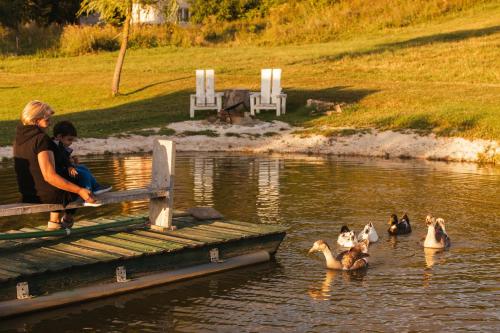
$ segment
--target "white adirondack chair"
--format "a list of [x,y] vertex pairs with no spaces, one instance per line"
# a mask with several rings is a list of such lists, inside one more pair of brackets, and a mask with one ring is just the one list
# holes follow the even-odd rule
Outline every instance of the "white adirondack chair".
[[286,113],[286,102],[287,94],[282,93],[281,82],[281,69],[261,69],[261,89],[260,93],[254,93],[250,94],[250,99],[251,115],[255,115],[256,111],[258,113],[262,110],[276,110],[276,115],[279,116]]
[[205,70],[196,70],[196,94],[190,94],[190,118],[194,118],[195,110],[217,110],[217,112],[220,112],[222,108],[222,99],[223,93],[216,93],[215,90],[214,74],[214,70],[210,69]]

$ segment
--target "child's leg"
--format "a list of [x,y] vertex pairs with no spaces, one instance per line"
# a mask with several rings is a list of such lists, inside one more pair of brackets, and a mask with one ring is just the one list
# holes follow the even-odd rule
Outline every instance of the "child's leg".
[[82,165],[78,165],[76,168],[78,172],[78,185],[79,185],[88,189],[92,191],[96,188],[97,184],[96,180],[89,169],[86,166]]

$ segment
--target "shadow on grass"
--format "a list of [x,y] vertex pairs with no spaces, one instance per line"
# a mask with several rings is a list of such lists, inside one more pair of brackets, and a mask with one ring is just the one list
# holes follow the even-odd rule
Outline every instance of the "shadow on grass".
[[311,109],[306,107],[307,99],[317,99],[326,101],[339,103],[354,104],[358,103],[366,97],[379,91],[374,89],[353,89],[348,86],[336,86],[328,88],[315,90],[289,89],[285,91],[288,95],[287,102],[287,113],[278,119],[273,111],[263,111],[259,117],[266,120],[277,119],[289,122],[293,125],[301,125],[302,123],[322,116],[322,114],[311,115]]
[[414,38],[408,40],[397,42],[381,44],[374,46],[374,48],[368,50],[345,52],[333,55],[322,56],[315,59],[296,62],[292,64],[304,63],[333,62],[341,60],[348,57],[351,58],[357,58],[365,56],[380,54],[389,51],[395,51],[407,48],[424,46],[436,43],[445,43],[459,41],[477,37],[489,36],[500,32],[500,26],[496,25],[490,27],[479,29],[459,30],[451,32],[425,36]]
[[[171,122],[189,120],[189,95],[192,90],[181,90],[166,94],[155,96],[151,98],[121,104],[121,97],[116,98],[116,106],[99,109],[77,111],[72,113],[61,115],[56,114],[53,123],[62,120],[71,120],[76,126],[81,137],[90,137],[101,138],[120,133],[140,130],[145,128],[160,127],[164,126]],[[325,89],[313,90],[290,89],[285,92],[288,94],[286,115],[278,118],[273,111],[264,111],[258,115],[258,119],[269,120],[277,119],[297,123],[306,120],[313,119],[305,105],[307,99],[311,98],[337,102],[356,103],[368,95],[376,92],[376,90],[362,89],[351,89],[345,86],[338,86]],[[13,140],[15,131],[18,120],[0,121],[0,146],[11,145]],[[204,119],[207,115],[216,113],[214,111],[196,113],[196,119]],[[146,87],[140,89],[147,89]]]
[[187,76],[183,77],[177,78],[174,79],[161,81],[146,85],[145,86],[129,92],[121,94],[124,96],[129,96],[143,91],[152,87],[166,83],[170,83],[172,82],[179,81],[187,79],[192,79],[192,76]]
[[414,114],[412,115],[403,115],[399,116],[393,115],[380,118],[374,122],[374,127],[382,129],[391,129],[395,128],[406,129],[410,129],[420,133],[428,134],[434,131],[436,134],[444,136],[451,136],[468,131],[477,126],[477,125],[483,117],[478,115],[476,115],[463,119],[455,119],[457,120],[450,119],[450,122],[443,128],[443,122],[438,119],[433,119],[431,115],[427,114]]

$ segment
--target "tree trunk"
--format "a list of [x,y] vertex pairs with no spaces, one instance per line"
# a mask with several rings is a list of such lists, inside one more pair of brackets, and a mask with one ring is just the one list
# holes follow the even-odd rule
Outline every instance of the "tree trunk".
[[122,31],[122,39],[119,53],[114,72],[112,86],[112,96],[115,96],[119,94],[119,88],[121,73],[127,48],[129,35],[130,26],[132,15],[132,0],[127,0],[128,3],[126,16],[124,24]]

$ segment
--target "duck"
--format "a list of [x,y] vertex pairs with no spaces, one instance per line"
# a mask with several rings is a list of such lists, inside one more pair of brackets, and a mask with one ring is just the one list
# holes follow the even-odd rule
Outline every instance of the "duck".
[[341,246],[341,247],[350,248],[356,245],[357,244],[357,240],[354,231],[351,231],[345,224],[341,229],[340,233],[337,239],[337,244]]
[[411,229],[410,220],[407,214],[405,213],[402,218],[398,221],[398,218],[396,214],[392,214],[389,220],[389,224],[390,226],[388,230],[388,233],[392,235],[399,235],[411,233]]
[[326,268],[338,270],[351,271],[362,269],[368,267],[368,256],[369,258],[368,250],[369,240],[364,240],[347,250],[342,252],[335,257],[334,257],[330,248],[326,242],[322,240],[317,240],[308,252],[310,254],[316,252],[322,252],[326,260]]
[[377,242],[379,238],[377,233],[371,221],[370,223],[366,224],[363,230],[359,233],[357,238],[358,242],[364,240],[364,239],[368,239],[370,243],[372,243]]
[[451,242],[450,238],[447,233],[445,227],[444,218],[435,218],[431,215],[426,216],[426,224],[428,228],[427,234],[424,243],[424,248],[443,249],[451,247]]

